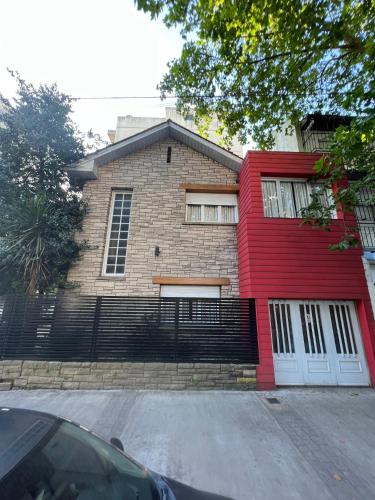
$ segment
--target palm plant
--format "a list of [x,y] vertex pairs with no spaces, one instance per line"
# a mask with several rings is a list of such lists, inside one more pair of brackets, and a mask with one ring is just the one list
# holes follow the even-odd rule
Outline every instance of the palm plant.
[[68,261],[77,256],[81,246],[74,241],[70,218],[72,214],[68,214],[58,203],[51,201],[43,194],[24,200],[19,200],[9,207],[1,227],[2,243],[0,247],[0,292],[6,293],[13,289],[25,292],[30,295],[37,293],[42,293],[56,286],[65,279]]
[[11,101],[0,94],[0,274],[0,294],[12,292],[43,293],[63,285],[66,280],[69,263],[78,257],[79,250],[85,247],[74,240],[74,232],[80,228],[86,207],[80,196],[80,187],[67,177],[66,167],[73,164],[83,156],[85,151],[84,139],[71,119],[72,101],[70,97],[58,91],[56,85],[35,87],[14,74],[18,85],[17,98]]

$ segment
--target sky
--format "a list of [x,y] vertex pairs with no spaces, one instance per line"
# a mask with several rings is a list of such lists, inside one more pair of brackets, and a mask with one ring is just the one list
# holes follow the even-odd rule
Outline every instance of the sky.
[[[182,42],[177,30],[166,29],[161,20],[152,21],[148,15],[138,11],[131,0],[3,0],[1,7],[0,34],[0,92],[9,99],[15,95],[16,85],[6,69],[17,70],[23,79],[36,85],[43,83],[57,83],[59,90],[74,97],[107,96],[150,96],[159,95],[156,87],[167,70],[167,62],[180,54]],[[146,100],[85,100],[75,102],[73,119],[83,133],[91,129],[107,140],[107,129],[115,129],[117,116],[131,115],[136,116],[164,116],[164,106],[174,101]]]

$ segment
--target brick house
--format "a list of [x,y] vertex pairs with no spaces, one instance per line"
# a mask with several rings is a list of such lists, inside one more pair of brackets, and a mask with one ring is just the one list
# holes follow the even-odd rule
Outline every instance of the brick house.
[[[270,389],[278,385],[374,385],[375,379],[374,342],[375,334],[369,294],[359,249],[337,254],[327,249],[341,235],[343,222],[355,224],[354,218],[337,210],[331,233],[323,233],[301,225],[298,211],[308,204],[311,190],[319,188],[311,183],[314,163],[319,156],[309,153],[248,152],[245,160],[173,122],[167,121],[107,147],[81,160],[69,173],[82,181],[84,197],[88,200],[89,210],[80,237],[88,241],[90,248],[70,270],[68,280],[80,283],[79,294],[105,296],[219,298],[255,298],[260,361],[257,370],[257,388]],[[331,194],[321,191],[323,197]]]
[[86,239],[91,247],[71,269],[68,278],[80,284],[80,293],[90,295],[155,296],[239,297],[236,228],[238,216],[237,195],[239,188],[237,181],[242,159],[192,132],[172,122],[167,121],[108,147],[83,159],[71,173],[84,182],[83,193],[90,206],[80,238]]

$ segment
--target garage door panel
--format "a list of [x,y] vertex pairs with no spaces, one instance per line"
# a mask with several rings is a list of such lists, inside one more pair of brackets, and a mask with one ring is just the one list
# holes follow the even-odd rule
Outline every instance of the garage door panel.
[[276,384],[283,385],[305,384],[310,385],[369,385],[369,379],[354,302],[344,301],[289,301],[276,299],[269,302]]
[[299,308],[299,317],[301,324],[304,340],[305,351],[300,355],[303,362],[305,384],[314,385],[336,385],[337,381],[334,363],[330,356],[330,333],[327,327],[327,322],[329,319],[326,315],[326,310],[323,303],[309,301],[300,301],[294,306]]
[[335,340],[335,352],[336,368],[340,385],[369,385],[369,378],[361,337],[359,325],[354,304],[351,302],[333,302],[328,305],[330,314],[333,336]]
[[283,383],[291,385],[302,385],[304,382],[301,361],[297,358],[296,353],[295,341],[291,310],[291,305],[285,301],[277,301],[270,301],[270,316],[275,369],[276,377],[276,383]]
[[358,353],[356,344],[354,334],[350,310],[348,304],[329,304],[329,308],[336,350],[337,354],[349,356],[356,356]]
[[317,354],[318,355],[325,355],[327,352],[321,318],[320,307],[318,304],[302,303],[304,304],[299,304],[300,317],[301,321],[305,350],[306,354],[311,355]]

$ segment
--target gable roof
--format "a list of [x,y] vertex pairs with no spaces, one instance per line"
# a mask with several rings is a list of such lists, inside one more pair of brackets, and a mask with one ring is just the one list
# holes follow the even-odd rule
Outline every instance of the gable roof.
[[68,169],[69,175],[83,181],[97,178],[97,167],[101,166],[142,149],[155,143],[166,139],[171,138],[205,155],[232,170],[239,172],[243,159],[227,150],[170,120],[149,128],[132,136],[110,145],[94,153],[88,155]]

